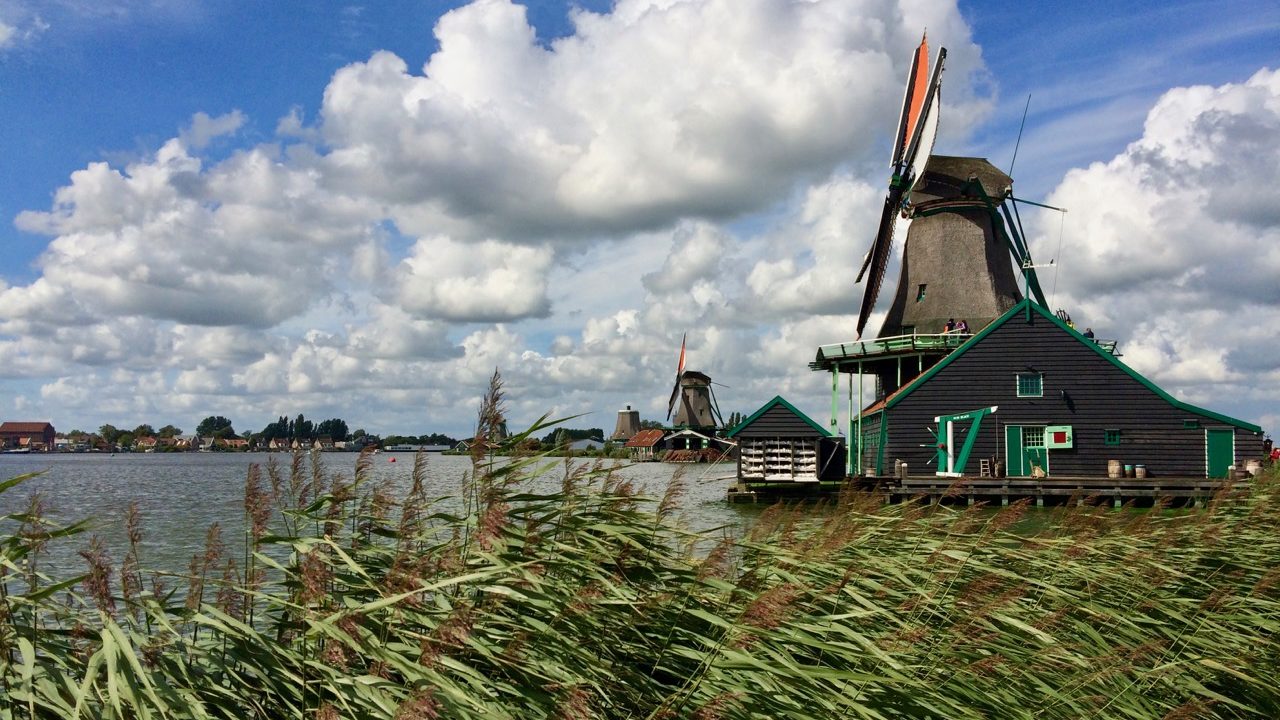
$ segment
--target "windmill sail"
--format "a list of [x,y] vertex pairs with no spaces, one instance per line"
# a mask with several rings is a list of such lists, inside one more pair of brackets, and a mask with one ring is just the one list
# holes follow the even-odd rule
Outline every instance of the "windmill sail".
[[681,382],[684,372],[686,353],[686,348],[687,332],[682,338],[682,342],[678,360],[678,366],[674,386],[670,397],[667,418],[669,422],[677,401],[681,393]]
[[900,165],[914,135],[928,86],[928,48],[926,35],[922,40],[915,53],[904,94],[903,106],[900,116],[891,164],[895,168]]
[[893,173],[875,239],[855,282],[859,282],[870,273],[860,309],[856,329],[859,338],[877,301],[891,252],[897,217],[910,189],[921,175],[931,153],[938,126],[940,80],[946,54],[945,48],[940,49],[932,73],[926,81],[924,73],[927,66],[927,39],[923,39],[914,56],[895,141],[892,159]]
[[941,74],[946,56],[946,48],[940,48],[929,84],[929,90],[924,98],[918,120],[913,129],[913,137],[904,156],[904,163],[910,168],[906,176],[908,181],[907,192],[924,173],[924,169],[932,153],[938,129],[939,119],[940,87]]

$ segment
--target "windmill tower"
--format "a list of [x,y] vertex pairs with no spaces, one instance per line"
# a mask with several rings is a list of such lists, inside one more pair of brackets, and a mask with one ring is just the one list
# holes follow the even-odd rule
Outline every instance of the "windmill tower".
[[877,234],[856,281],[868,278],[856,326],[860,338],[877,301],[891,252],[898,216],[911,219],[896,294],[877,337],[940,334],[949,320],[964,320],[972,333],[978,331],[1022,299],[1010,259],[1016,260],[1038,302],[1045,304],[1016,221],[1005,201],[1012,198],[1012,179],[985,159],[931,155],[938,124],[941,76],[946,56],[945,47],[939,51],[931,76],[926,81],[924,71],[929,58],[926,38],[917,49],[909,78],[891,161],[893,171]]
[[685,343],[682,339],[676,378],[669,403],[667,418],[670,422],[674,411],[674,425],[709,433],[713,433],[724,425],[712,388],[712,381],[709,376],[701,372],[685,369]]
[[912,223],[907,235],[896,294],[878,336],[942,333],[949,319],[963,319],[973,333],[986,326],[1022,299],[1010,260],[1009,247],[997,231],[990,206],[1003,207],[1003,199],[1010,193],[1011,179],[984,159],[934,155],[929,159],[924,175],[915,185],[908,200]]
[[697,371],[687,370],[680,374],[677,384],[679,398],[673,422],[674,426],[685,426],[698,429],[717,429],[723,424],[720,420],[711,385],[711,378],[705,374]]
[[624,442],[630,439],[641,430],[639,410],[634,410],[628,404],[624,410],[619,410],[614,434],[610,436],[609,440]]

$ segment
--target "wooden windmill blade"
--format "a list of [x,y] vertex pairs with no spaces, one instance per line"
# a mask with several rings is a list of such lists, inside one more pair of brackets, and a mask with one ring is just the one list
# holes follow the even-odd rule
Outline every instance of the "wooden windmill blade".
[[896,171],[901,166],[915,131],[927,91],[928,46],[926,34],[914,53],[906,87],[891,159],[891,165]]
[[[878,231],[866,264],[863,270],[870,269],[870,276],[865,289],[856,327],[857,335],[860,338],[870,315],[874,308],[887,266],[892,247],[892,242],[902,195],[902,187],[891,187],[885,200]],[[857,280],[863,279],[861,273]]]
[[876,237],[855,282],[860,282],[870,273],[860,309],[856,328],[859,339],[875,306],[891,254],[897,218],[910,189],[921,175],[931,153],[938,126],[938,98],[941,76],[946,50],[941,47],[931,75],[926,77],[928,54],[927,39],[923,39],[914,56],[895,139],[892,161],[894,171],[886,197]]
[[940,105],[940,83],[947,52],[945,48],[940,48],[928,85],[928,89],[923,99],[919,118],[914,127],[914,132],[903,158],[903,164],[907,170],[905,178],[908,191],[923,174],[932,152],[938,129]]
[[681,381],[683,378],[686,355],[686,347],[687,333],[682,336],[682,342],[678,360],[677,372],[672,392],[670,397],[667,418],[668,422],[670,420],[678,399],[681,393]]
[[725,425],[713,387],[717,383],[708,383],[708,389],[711,402],[711,409],[713,413],[713,419],[715,420],[717,427],[722,427]]

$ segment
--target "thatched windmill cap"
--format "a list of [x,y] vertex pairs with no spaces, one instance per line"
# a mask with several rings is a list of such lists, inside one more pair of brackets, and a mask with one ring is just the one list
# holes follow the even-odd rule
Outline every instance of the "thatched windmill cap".
[[932,155],[929,160],[924,175],[911,192],[910,202],[914,205],[963,197],[974,197],[975,193],[965,193],[964,187],[972,179],[976,179],[988,197],[997,202],[1011,190],[1012,178],[983,158]]

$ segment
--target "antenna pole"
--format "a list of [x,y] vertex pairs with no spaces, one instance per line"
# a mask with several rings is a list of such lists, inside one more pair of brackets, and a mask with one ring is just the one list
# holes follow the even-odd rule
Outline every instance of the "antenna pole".
[[1019,132],[1015,143],[1015,147],[1008,171],[1009,176],[1012,177],[1020,142],[1025,126],[1025,122],[1029,108],[1029,103],[1032,95],[1029,93],[1024,107],[1024,111],[1020,125]]

